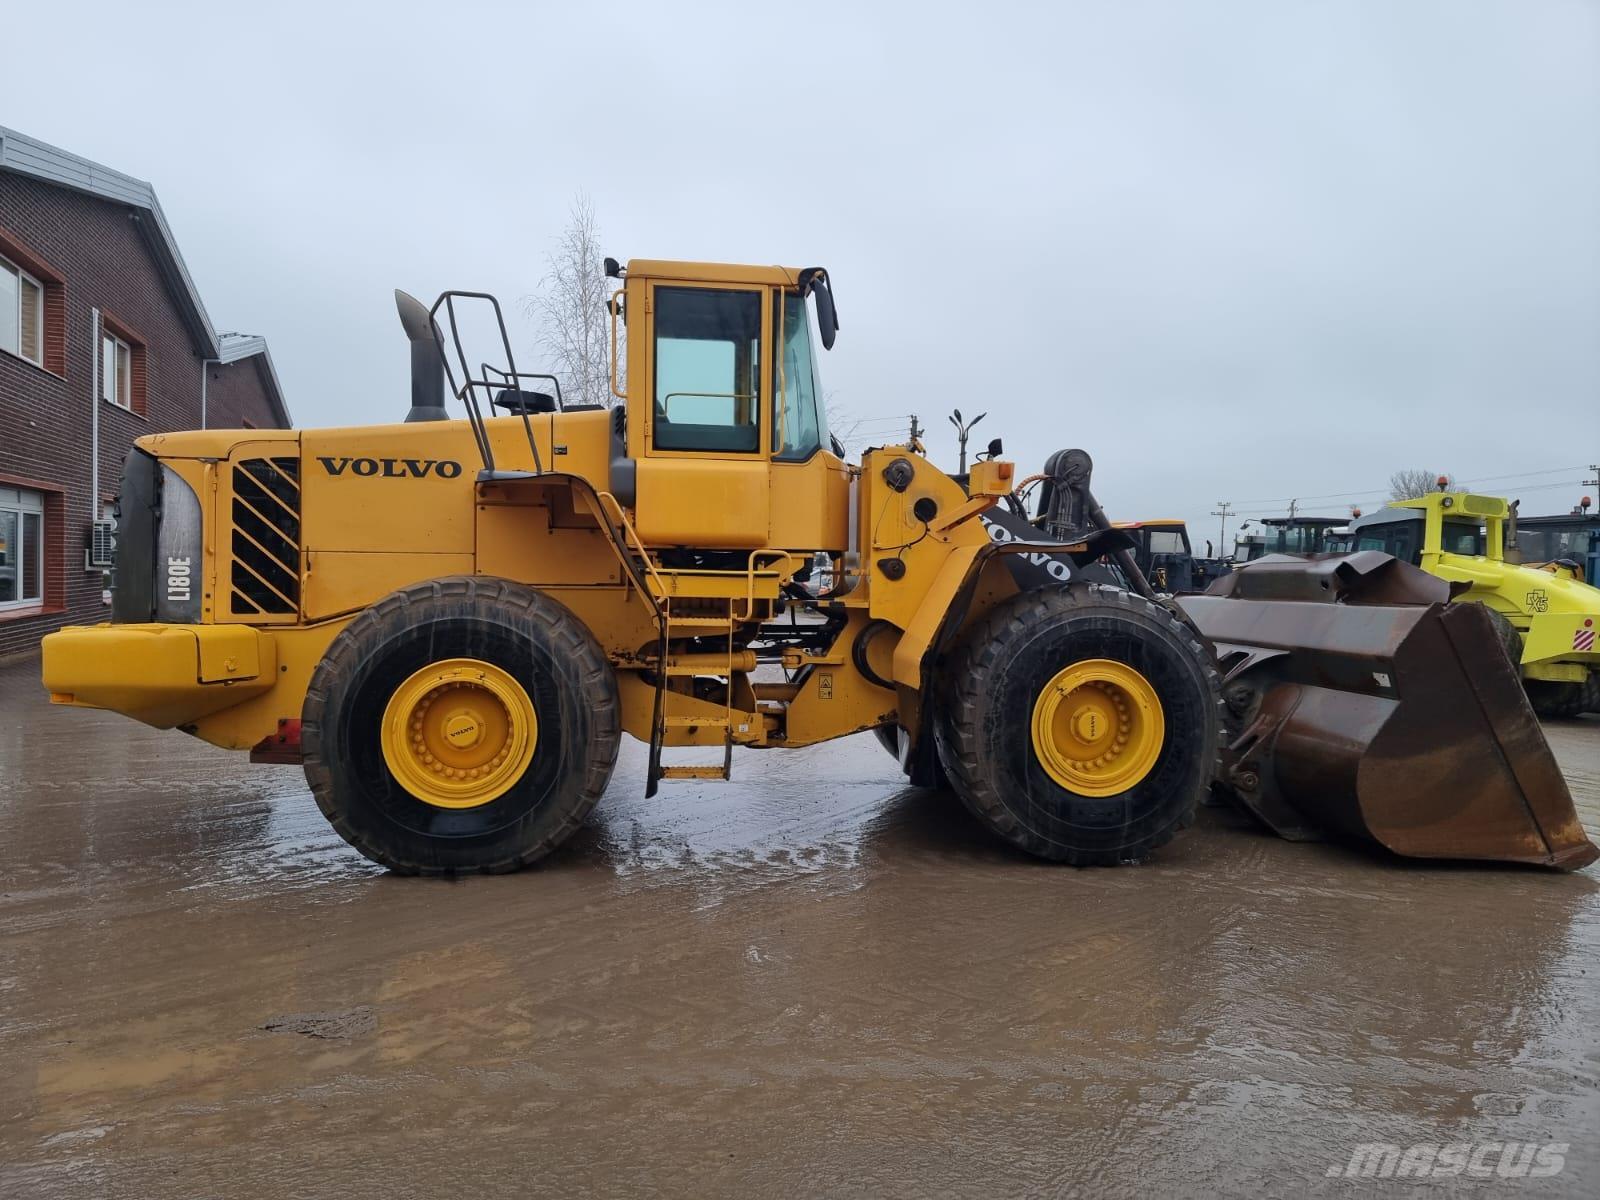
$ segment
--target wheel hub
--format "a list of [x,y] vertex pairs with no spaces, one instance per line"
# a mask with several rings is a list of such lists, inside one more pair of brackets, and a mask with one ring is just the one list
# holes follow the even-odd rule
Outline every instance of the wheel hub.
[[1110,796],[1131,788],[1147,776],[1159,757],[1164,740],[1164,716],[1159,697],[1147,679],[1137,669],[1113,659],[1091,659],[1065,666],[1042,689],[1034,706],[1031,729],[1035,757],[1048,775],[1068,791],[1091,796]]
[[444,736],[451,746],[461,750],[467,749],[478,744],[483,739],[484,723],[477,715],[469,711],[458,709],[445,718],[442,728]]
[[515,677],[491,663],[473,659],[450,659],[427,665],[400,684],[386,706],[382,730],[382,751],[389,770],[407,792],[426,803],[443,808],[469,808],[488,803],[504,793],[520,779],[534,756],[538,734],[537,715],[525,688]]

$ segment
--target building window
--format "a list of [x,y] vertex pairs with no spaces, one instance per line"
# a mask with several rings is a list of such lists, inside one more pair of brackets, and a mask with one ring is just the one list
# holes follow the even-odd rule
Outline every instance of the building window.
[[44,357],[44,287],[37,279],[6,259],[0,257],[0,348],[42,367]]
[[101,383],[102,398],[123,408],[132,409],[131,364],[132,353],[129,344],[108,331],[102,336]]
[[103,400],[139,415],[146,414],[147,353],[143,342],[137,335],[107,314],[102,314],[101,342],[99,363],[100,393]]
[[0,487],[0,611],[41,605],[43,601],[43,496],[39,493],[22,489]]

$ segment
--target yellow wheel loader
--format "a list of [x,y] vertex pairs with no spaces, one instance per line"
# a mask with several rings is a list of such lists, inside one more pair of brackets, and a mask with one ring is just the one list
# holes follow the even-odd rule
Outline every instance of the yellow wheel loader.
[[[647,785],[729,777],[735,747],[776,751],[875,730],[916,784],[948,783],[993,833],[1031,854],[1082,865],[1140,860],[1180,831],[1215,784],[1290,837],[1350,833],[1418,856],[1483,857],[1573,868],[1596,856],[1507,662],[1479,657],[1436,674],[1448,638],[1474,633],[1437,598],[1405,592],[1407,566],[1377,555],[1312,575],[1265,560],[1268,597],[1210,598],[1198,615],[1159,601],[1089,490],[1089,457],[1076,449],[1051,456],[1030,514],[998,444],[959,481],[934,467],[915,443],[871,448],[852,464],[828,434],[816,363],[839,329],[831,282],[825,270],[610,259],[613,408],[565,404],[557,378],[518,370],[493,297],[449,291],[431,307],[396,294],[412,356],[411,411],[394,425],[297,431],[211,431],[143,437],[124,465],[112,622],[47,638],[42,677],[55,703],[107,708],[272,762],[300,763],[323,813],[358,851],[400,873],[510,871],[547,855],[582,822],[607,785],[624,731],[649,746]],[[493,318],[502,366],[472,365],[458,316],[470,304]],[[1432,714],[1442,688],[1475,692],[1481,702],[1452,722]],[[1130,590],[1096,562],[1110,555]]]
[[1344,536],[1355,550],[1378,550],[1411,562],[1452,585],[1455,600],[1480,603],[1493,612],[1496,629],[1519,667],[1535,711],[1543,716],[1570,716],[1600,707],[1600,644],[1600,590],[1567,572],[1513,562],[1507,552],[1517,541],[1515,513],[1505,498],[1465,493],[1436,492],[1419,498],[1392,503],[1353,522]]

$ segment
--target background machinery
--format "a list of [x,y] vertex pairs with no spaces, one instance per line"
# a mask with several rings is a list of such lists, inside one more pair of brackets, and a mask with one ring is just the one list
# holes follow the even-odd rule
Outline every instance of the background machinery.
[[1288,554],[1307,555],[1329,552],[1328,536],[1331,531],[1342,528],[1350,522],[1350,517],[1297,516],[1271,517],[1255,519],[1262,528],[1257,534],[1241,534],[1236,540],[1235,559],[1239,562],[1253,561],[1268,554]]
[[1517,551],[1522,562],[1549,570],[1561,570],[1582,581],[1600,584],[1600,513],[1575,512],[1549,516],[1517,516]]
[[[113,621],[50,635],[42,675],[54,702],[107,708],[272,762],[301,763],[319,807],[352,846],[395,871],[436,874],[514,869],[548,854],[578,826],[607,786],[623,731],[648,744],[647,793],[666,781],[728,778],[736,747],[772,751],[877,730],[915,784],[947,783],[994,834],[1034,855],[1088,866],[1141,859],[1181,830],[1215,783],[1290,837],[1326,833],[1372,838],[1401,853],[1579,866],[1596,856],[1506,660],[1450,657],[1447,643],[1487,618],[1406,586],[1415,570],[1378,554],[1316,565],[1266,558],[1231,597],[1196,597],[1196,610],[1162,602],[1091,494],[1087,454],[1061,450],[1046,462],[1032,515],[1014,494],[1014,466],[996,456],[975,463],[962,486],[910,445],[874,447],[850,464],[828,434],[815,363],[840,326],[825,270],[610,259],[614,409],[574,410],[547,378],[518,370],[492,297],[448,292],[431,308],[397,295],[412,361],[411,409],[401,424],[299,431],[216,430],[142,438],[124,466]],[[496,317],[505,365],[472,367],[456,312],[471,303]],[[1432,715],[1440,685],[1477,695],[1476,717],[1442,725]],[[1113,559],[1130,588],[1106,585],[1101,558]],[[447,420],[447,398],[464,405],[466,420]],[[1310,644],[1336,626],[1337,644]]]
[[1127,533],[1134,542],[1130,552],[1157,593],[1184,594],[1203,591],[1232,568],[1221,558],[1195,556],[1185,522],[1176,518],[1115,523],[1115,527]]
[[1504,498],[1464,493],[1436,492],[1416,499],[1394,502],[1352,522],[1346,536],[1355,550],[1377,550],[1414,564],[1452,585],[1455,600],[1480,603],[1495,614],[1495,626],[1519,666],[1535,711],[1544,716],[1569,716],[1600,708],[1600,649],[1595,642],[1600,623],[1600,590],[1568,574],[1540,569],[1508,558],[1507,549],[1513,541],[1520,547],[1523,536],[1510,504]]

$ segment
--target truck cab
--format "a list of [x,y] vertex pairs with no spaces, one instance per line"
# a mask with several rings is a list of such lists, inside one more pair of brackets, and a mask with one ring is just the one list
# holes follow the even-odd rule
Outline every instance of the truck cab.
[[1235,542],[1235,561],[1251,561],[1269,554],[1285,553],[1299,555],[1328,553],[1328,533],[1345,525],[1349,518],[1317,516],[1264,517],[1258,521],[1263,530],[1258,534],[1243,535]]
[[1549,568],[1562,563],[1575,563],[1580,580],[1592,583],[1600,582],[1600,514],[1574,512],[1549,516],[1518,516],[1517,548],[1523,563]]

